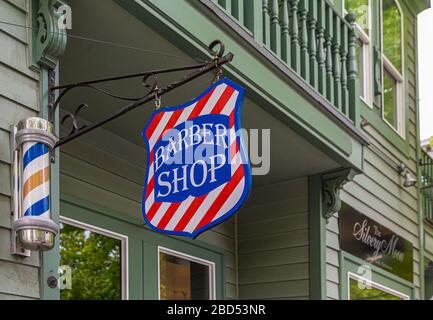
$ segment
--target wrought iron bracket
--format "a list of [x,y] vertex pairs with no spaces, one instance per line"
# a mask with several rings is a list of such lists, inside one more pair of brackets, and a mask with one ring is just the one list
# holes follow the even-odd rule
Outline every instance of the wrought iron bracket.
[[[89,106],[85,103],[82,103],[72,112],[63,117],[59,124],[64,124],[69,118],[72,123],[72,129],[66,137],[61,137],[54,148],[59,147],[107,123],[112,121],[125,114],[145,104],[170,92],[211,71],[215,71],[215,80],[219,78],[222,66],[232,61],[235,56],[231,53],[224,55],[225,49],[224,45],[220,40],[215,40],[208,46],[208,51],[213,57],[211,60],[201,63],[173,68],[157,69],[138,73],[99,79],[58,86],[50,86],[49,113],[49,121],[55,124],[55,115],[62,100],[67,94],[76,89],[81,88],[89,88],[101,94],[106,95],[118,100],[129,101],[129,103],[118,110],[89,125],[80,125],[78,117],[80,112]],[[112,93],[97,86],[98,84],[128,79],[141,78],[146,91],[141,97],[128,97]],[[194,70],[180,79],[160,88],[157,81],[157,75]],[[57,98],[54,97],[57,93]]]
[[340,192],[344,185],[348,182],[352,181],[357,174],[356,170],[350,169],[343,169],[335,171],[322,175],[322,210],[324,218],[328,220],[336,213],[340,211],[342,203],[340,197]]

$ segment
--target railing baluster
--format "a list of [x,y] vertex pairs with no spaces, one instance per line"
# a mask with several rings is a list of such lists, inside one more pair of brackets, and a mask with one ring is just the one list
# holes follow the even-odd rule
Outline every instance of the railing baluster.
[[299,0],[290,0],[291,8],[290,20],[291,22],[291,57],[292,59],[291,63],[292,69],[293,69],[298,72],[299,72],[300,68],[300,58],[299,37],[299,33],[298,18],[297,14],[298,12]]
[[325,44],[326,38],[325,40],[326,17],[326,4],[325,0],[319,0],[318,7],[318,46],[317,50],[318,70],[319,74],[318,75],[318,81],[319,91],[323,96],[327,96],[326,87],[326,74],[325,51]]
[[286,63],[290,63],[291,59],[290,52],[290,43],[289,20],[289,11],[288,0],[282,0],[281,3],[281,10],[280,14],[281,24],[281,54],[282,60],[286,62]]
[[262,2],[258,1],[243,0],[244,2],[244,24],[247,29],[251,31],[256,41],[261,44],[263,43],[263,19]]
[[341,64],[340,46],[341,36],[341,22],[338,16],[333,13],[333,27],[334,31],[333,44],[333,65],[334,87],[334,104],[337,108],[337,109],[341,110],[341,74],[340,76]]
[[342,23],[342,27],[341,40],[342,44],[341,49],[341,64],[342,68],[341,73],[341,85],[342,97],[341,110],[347,117],[348,115],[348,106],[347,108],[348,101],[347,78],[347,65],[348,43],[348,29],[347,25],[343,22]]
[[310,67],[310,84],[318,90],[318,81],[317,83],[318,78],[317,51],[317,36],[316,32],[317,24],[317,0],[309,0],[309,18],[308,22],[309,34],[309,43]]
[[270,47],[273,52],[278,56],[282,55],[281,54],[281,48],[280,44],[281,38],[281,33],[279,21],[279,7],[278,0],[271,0],[272,5],[271,10],[271,30],[270,34],[271,36]]
[[231,1],[233,0],[218,0],[218,2],[228,13],[228,14],[232,15],[232,6]]
[[359,99],[359,95],[357,91],[357,76],[358,72],[357,61],[357,46],[356,23],[356,17],[354,13],[349,13],[346,18],[350,25],[348,40],[349,41],[348,48],[348,79],[349,101],[349,117],[355,124],[357,127],[359,124],[359,111],[357,107],[357,100]]
[[211,0],[250,31],[256,41],[271,51],[314,88],[339,111],[359,126],[359,113],[357,100],[359,87],[356,47],[357,39],[354,16],[348,15],[343,19],[330,0]]
[[231,7],[232,15],[238,20],[241,25],[244,25],[244,0],[231,0]]
[[301,0],[300,5],[299,13],[300,27],[300,32],[301,38],[300,36],[301,59],[301,76],[309,83],[309,65],[308,42],[308,31],[307,26],[308,4],[308,0]]
[[326,49],[326,73],[327,95],[327,99],[332,103],[334,103],[334,96],[333,65],[333,56],[332,52],[333,36],[333,12],[331,7],[327,4],[326,13],[326,41],[325,45]]
[[269,5],[269,0],[262,0],[263,20],[263,43],[265,46],[269,46],[270,44],[270,24]]

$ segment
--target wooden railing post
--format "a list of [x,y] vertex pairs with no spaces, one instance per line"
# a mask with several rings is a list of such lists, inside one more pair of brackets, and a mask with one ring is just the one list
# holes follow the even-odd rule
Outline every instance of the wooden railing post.
[[301,0],[300,5],[299,12],[300,28],[300,32],[301,38],[300,36],[301,64],[301,76],[309,83],[309,64],[308,41],[307,17],[308,13],[308,0]]
[[325,38],[326,16],[326,4],[325,0],[318,0],[318,42],[317,54],[318,66],[318,81],[319,91],[323,96],[327,96],[326,87],[326,73],[325,50],[325,43],[326,39]]
[[348,117],[348,101],[349,103],[347,80],[348,76],[347,75],[348,70],[347,67],[348,43],[348,29],[347,25],[343,21],[342,25],[341,42],[342,42],[341,49],[341,64],[342,68],[341,73],[341,86],[342,96],[341,111]]
[[258,1],[243,0],[244,2],[244,23],[246,28],[251,31],[256,41],[261,44],[263,43],[263,19],[262,2]]
[[341,39],[341,21],[338,16],[337,17],[334,13],[333,18],[334,23],[333,24],[334,33],[332,51],[333,49],[333,65],[334,87],[334,104],[337,108],[341,110],[341,74],[340,76],[341,68],[340,43]]
[[348,80],[349,102],[349,118],[353,120],[356,126],[358,126],[360,117],[359,113],[359,109],[357,107],[357,102],[359,98],[357,80],[358,69],[357,62],[357,46],[356,23],[356,15],[353,13],[349,13],[346,17],[346,19],[350,25],[348,40]]
[[332,51],[333,37],[333,10],[328,4],[326,7],[326,40],[325,44],[326,54],[326,71],[327,99],[332,103],[334,103],[334,90],[333,71],[334,73],[333,66],[333,55]]
[[299,35],[298,14],[299,0],[290,0],[291,8],[290,20],[291,22],[291,56],[292,60],[291,62],[291,66],[296,72],[300,72],[300,56],[299,39]]
[[242,26],[245,22],[244,19],[244,0],[231,0],[231,8],[232,16],[236,18]]
[[288,0],[282,0],[281,3],[281,11],[280,15],[281,19],[281,56],[282,60],[289,64],[291,63],[290,46],[290,40],[289,17],[289,7]]
[[279,7],[278,0],[271,0],[272,5],[271,10],[271,29],[270,33],[271,37],[270,46],[271,50],[278,56],[282,55],[281,54],[281,48],[280,44],[281,40],[281,33],[279,21]]
[[269,0],[262,0],[263,23],[263,43],[264,45],[269,46],[270,44],[270,40],[271,36],[270,31],[270,24],[269,5]]
[[309,5],[309,18],[308,22],[309,36],[309,44],[310,66],[310,83],[314,88],[318,89],[318,75],[317,52],[317,41],[318,41],[316,32],[317,26],[317,0],[310,0]]

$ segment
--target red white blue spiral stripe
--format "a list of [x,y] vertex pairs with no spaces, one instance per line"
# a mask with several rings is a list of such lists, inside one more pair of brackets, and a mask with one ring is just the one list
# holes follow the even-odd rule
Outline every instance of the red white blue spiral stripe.
[[34,216],[50,219],[50,203],[49,199],[50,191],[50,183],[49,174],[50,162],[49,149],[45,144],[41,143],[27,142],[23,144],[22,151],[22,182],[22,210],[23,216]]

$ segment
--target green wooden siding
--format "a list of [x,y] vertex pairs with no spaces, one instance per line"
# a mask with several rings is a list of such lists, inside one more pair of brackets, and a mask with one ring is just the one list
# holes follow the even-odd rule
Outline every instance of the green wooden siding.
[[[364,128],[373,146],[364,148],[364,156],[363,165],[364,173],[355,177],[354,181],[346,184],[341,196],[342,200],[374,220],[392,230],[404,238],[412,242],[414,249],[414,274],[415,298],[420,298],[420,256],[418,204],[417,188],[403,188],[403,179],[397,171],[394,162],[406,164],[409,168],[412,176],[417,177],[417,127],[418,117],[416,109],[416,81],[415,36],[416,20],[403,5],[405,21],[405,58],[405,102],[406,132],[405,140],[385,124],[377,107],[371,111],[364,104],[362,114],[372,123]],[[327,291],[329,300],[340,298],[337,289],[340,281],[335,276],[339,269],[338,249],[338,230],[337,217],[334,217],[328,226],[327,237],[327,280]],[[403,148],[402,144],[408,147]]]
[[[145,150],[104,130],[98,130],[90,135],[84,136],[77,140],[62,147],[60,158],[60,187],[62,196],[70,196],[96,205],[122,215],[122,219],[128,219],[136,225],[143,227],[142,212],[141,206],[143,183],[145,171]],[[217,248],[224,254],[225,298],[232,299],[237,298],[236,290],[235,231],[233,218],[200,236],[197,240],[191,241]]]
[[[12,256],[10,252],[11,225],[10,216],[10,202],[11,198],[10,181],[11,160],[10,155],[10,126],[16,123],[23,118],[37,115],[39,110],[39,75],[28,68],[27,50],[28,50],[27,29],[0,24],[0,41],[1,45],[0,56],[0,108],[1,112],[0,121],[0,258],[0,299],[36,299],[40,297],[39,284],[40,261],[38,253],[33,252],[29,258]],[[25,25],[28,18],[26,0],[0,0],[0,20],[20,25]]]
[[309,254],[308,231],[308,179],[301,179],[253,189],[248,206],[241,210],[239,214],[238,229],[239,242],[238,246],[239,264],[239,299],[309,299]]

